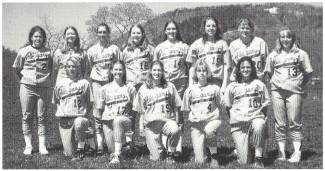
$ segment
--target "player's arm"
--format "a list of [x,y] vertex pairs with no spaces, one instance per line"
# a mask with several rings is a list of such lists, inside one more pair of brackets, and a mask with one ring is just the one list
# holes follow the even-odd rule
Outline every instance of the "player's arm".
[[267,109],[271,102],[270,97],[269,91],[268,90],[264,83],[262,83],[263,85],[263,92],[261,93],[264,93],[262,97],[262,102],[263,100],[261,112],[263,113],[266,118],[267,116]]
[[223,59],[224,63],[224,68],[223,66],[224,70],[223,81],[220,91],[222,96],[223,96],[225,91],[226,87],[228,84],[229,75],[231,71],[231,64],[230,53],[227,47],[226,50],[223,56],[224,60]]
[[16,73],[16,74],[19,78],[20,79],[21,79],[23,75],[21,73],[22,70],[24,65],[24,58],[22,56],[21,52],[19,51],[15,60],[12,66],[14,69]]
[[303,88],[312,77],[312,73],[313,71],[309,57],[307,53],[305,51],[303,54],[303,58],[304,57],[302,62],[303,72],[303,79],[302,86]]
[[231,91],[233,88],[234,87],[230,85],[233,85],[231,84],[227,86],[223,99],[224,104],[226,111],[227,116],[230,118],[230,110],[232,107],[232,102],[233,100]]

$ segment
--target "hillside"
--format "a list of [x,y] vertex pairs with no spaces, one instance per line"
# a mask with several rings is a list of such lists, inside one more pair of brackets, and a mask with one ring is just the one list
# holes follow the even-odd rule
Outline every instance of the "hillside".
[[[302,4],[292,3],[265,3],[263,4],[215,6],[205,7],[200,7],[193,9],[176,9],[176,10],[164,13],[150,20],[144,25],[147,36],[155,45],[159,44],[162,40],[163,26],[166,21],[171,18],[178,22],[179,22],[182,36],[186,43],[191,44],[196,39],[200,37],[199,29],[202,19],[206,16],[214,16],[221,22],[221,26],[224,33],[224,38],[228,43],[236,38],[237,38],[236,29],[236,22],[242,17],[248,17],[252,19],[256,26],[255,32],[257,36],[261,37],[268,43],[270,51],[274,48],[275,40],[277,36],[279,29],[284,26],[288,26],[295,31],[300,41],[301,46],[310,55],[315,75],[322,77],[322,52],[323,42],[322,38],[323,32],[322,19],[323,21],[322,8],[319,8]],[[264,10],[264,9],[275,7],[279,8],[279,14],[271,14]],[[119,45],[123,45],[124,40],[113,41]]]

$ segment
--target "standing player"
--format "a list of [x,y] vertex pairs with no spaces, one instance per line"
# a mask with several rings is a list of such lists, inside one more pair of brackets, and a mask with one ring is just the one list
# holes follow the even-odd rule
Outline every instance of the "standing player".
[[251,161],[249,146],[250,137],[254,138],[252,144],[255,146],[255,159],[254,166],[258,168],[264,168],[263,159],[263,151],[265,140],[267,107],[270,103],[269,94],[265,85],[258,79],[254,65],[254,63],[250,57],[243,57],[238,62],[236,66],[236,81],[229,84],[226,90],[224,98],[227,112],[230,118],[231,133],[235,143],[238,155],[238,160],[240,164],[245,164]]
[[95,117],[96,136],[97,140],[97,155],[103,155],[103,147],[102,124],[100,118],[96,112],[95,108],[96,104],[99,100],[100,92],[100,88],[106,84],[111,81],[111,71],[113,63],[118,60],[121,52],[117,46],[110,43],[110,29],[107,24],[103,23],[98,25],[97,30],[97,35],[99,42],[88,49],[87,53],[88,59],[91,70],[90,76],[94,97],[94,102],[93,113]]
[[39,153],[44,155],[48,154],[46,147],[46,118],[47,106],[51,95],[50,91],[52,64],[53,63],[50,51],[51,50],[45,47],[46,35],[44,29],[39,26],[33,26],[29,33],[28,39],[28,43],[26,46],[19,50],[16,58],[14,62],[13,67],[16,71],[17,74],[20,79],[20,91],[19,93],[22,111],[22,128],[24,136],[26,147],[25,145],[24,155],[31,155],[33,147],[32,146],[32,132],[31,132],[33,121],[33,117],[35,117],[35,108],[37,112],[38,125],[39,147]]
[[92,95],[90,87],[90,83],[85,79],[82,79],[81,69],[81,65],[78,58],[74,57],[70,57],[64,59],[61,61],[65,68],[67,79],[65,79],[56,84],[54,91],[53,102],[57,105],[57,109],[56,116],[59,117],[59,129],[64,151],[65,156],[69,156],[73,155],[74,151],[74,140],[76,135],[78,142],[76,154],[72,159],[78,161],[83,159],[85,154],[84,147],[85,149],[85,143],[87,139],[92,139],[93,144],[93,131],[90,125],[89,116],[90,118],[90,111],[91,107]]
[[[265,61],[268,54],[268,47],[264,40],[256,36],[254,36],[254,28],[255,28],[254,24],[250,19],[244,18],[239,20],[238,25],[238,32],[240,33],[240,37],[237,39],[231,42],[229,48],[231,57],[234,64],[237,64],[239,60],[243,57],[251,57],[254,62],[257,73],[258,78],[263,81]],[[234,81],[236,72],[234,67],[233,72],[230,77],[230,81]]]
[[[202,163],[206,161],[210,161],[213,157],[214,166],[218,166],[218,163],[216,159],[217,153],[216,134],[222,122],[219,117],[220,103],[220,86],[210,83],[211,73],[207,64],[202,60],[196,63],[194,67],[194,76],[193,74],[194,81],[198,83],[191,86],[186,90],[184,95],[183,102],[182,111],[189,112],[189,119],[191,126],[191,135],[194,153],[196,162]],[[209,149],[206,156],[205,154],[206,144]]]
[[[285,155],[286,131],[288,128],[290,137],[293,142],[294,152],[288,161],[291,162],[299,162],[301,158],[301,142],[303,138],[302,133],[302,121],[301,123],[302,116],[301,111],[302,101],[305,85],[310,79],[313,71],[308,54],[300,48],[297,43],[295,34],[286,27],[279,32],[279,37],[276,42],[276,46],[272,53],[268,56],[265,70],[271,78],[272,101],[275,118],[275,135],[279,148],[279,153],[278,160],[286,160]],[[287,122],[289,123],[287,127]]]
[[[197,60],[204,60],[208,65],[212,73],[211,83],[216,84],[221,87],[220,92],[223,94],[226,87],[228,83],[228,78],[230,70],[231,64],[228,47],[227,43],[222,39],[222,33],[219,24],[218,20],[212,17],[208,17],[203,20],[201,27],[202,37],[197,40],[190,46],[187,57],[186,61],[193,66]],[[189,73],[189,83],[190,85],[195,83],[193,78],[194,70],[192,66]]]
[[136,87],[137,91],[139,88],[145,80],[146,76],[149,71],[149,67],[153,57],[154,46],[150,45],[146,37],[145,32],[142,26],[138,24],[137,24],[133,26],[132,26],[129,31],[129,36],[126,44],[124,48],[122,53],[121,60],[125,63],[126,67],[127,77],[127,82],[132,84]]
[[169,161],[173,161],[177,143],[180,135],[180,130],[176,121],[178,116],[178,111],[181,105],[181,100],[175,87],[172,83],[166,81],[164,76],[163,65],[161,61],[155,61],[152,65],[146,81],[140,88],[136,97],[134,101],[134,105],[133,107],[135,111],[139,112],[140,116],[139,125],[140,130],[140,134],[144,132],[146,140],[146,142],[150,152],[150,159],[155,161],[158,160],[163,160],[165,152],[163,149],[160,138],[162,134],[167,135],[168,140],[167,147],[171,149],[171,153],[168,153],[167,156]]
[[64,66],[61,61],[66,58],[73,57],[77,58],[80,62],[81,64],[81,68],[82,76],[84,77],[87,73],[86,74],[87,66],[88,64],[86,55],[80,47],[80,40],[79,35],[76,28],[72,26],[67,26],[69,27],[66,27],[63,34],[65,41],[63,48],[58,49],[54,54],[54,69],[56,76],[56,84],[57,84],[67,78],[66,73]]
[[115,164],[120,163],[120,158],[122,146],[123,141],[127,141],[125,146],[129,146],[133,147],[132,139],[133,135],[132,126],[132,122],[134,121],[132,113],[132,104],[136,94],[136,91],[134,87],[126,84],[126,69],[124,63],[118,60],[113,66],[112,72],[114,79],[112,82],[107,84],[100,89],[99,93],[100,97],[96,107],[99,116],[95,116],[103,122],[103,128],[105,139],[109,150],[112,154],[110,163]]
[[[188,45],[182,42],[182,37],[181,39],[180,31],[178,25],[173,19],[165,23],[164,30],[164,41],[155,48],[154,55],[154,60],[160,60],[164,65],[164,69],[166,77],[166,80],[172,82],[175,86],[180,96],[183,97],[184,92],[187,86],[188,80],[188,71],[187,66],[185,61],[188,49]],[[182,137],[181,136],[177,146],[177,155],[180,155],[182,151],[182,140],[181,142]],[[182,118],[181,119],[178,123],[183,123]],[[163,142],[165,142],[166,138],[164,135]],[[180,116],[182,116],[181,112]]]

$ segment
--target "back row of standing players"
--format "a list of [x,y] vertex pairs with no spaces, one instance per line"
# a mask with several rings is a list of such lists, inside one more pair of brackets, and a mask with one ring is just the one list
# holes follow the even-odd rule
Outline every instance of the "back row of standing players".
[[[218,115],[223,106],[230,117],[231,133],[234,139],[240,163],[247,163],[250,159],[248,151],[249,136],[253,135],[255,150],[255,166],[263,167],[262,159],[265,136],[266,109],[270,101],[268,90],[263,82],[267,73],[271,79],[272,102],[276,121],[275,128],[276,137],[279,147],[279,160],[285,160],[286,124],[288,117],[290,137],[293,141],[295,151],[288,161],[299,162],[301,157],[301,105],[304,86],[311,76],[312,70],[307,53],[300,49],[296,41],[295,34],[287,28],[281,29],[273,52],[268,55],[268,47],[264,40],[253,35],[254,25],[248,18],[240,19],[238,23],[239,38],[230,43],[229,47],[222,37],[219,23],[214,17],[208,17],[202,21],[201,31],[203,36],[189,46],[182,41],[179,28],[175,21],[167,21],[164,27],[164,41],[155,48],[148,42],[142,25],[133,25],[129,32],[129,37],[122,51],[116,46],[110,43],[110,28],[105,24],[100,24],[97,28],[98,43],[88,49],[87,54],[80,49],[80,41],[77,30],[73,27],[67,27],[64,32],[65,45],[54,53],[53,64],[56,75],[56,84],[53,95],[53,101],[57,106],[56,116],[60,118],[59,127],[65,155],[71,155],[75,152],[72,148],[72,129],[77,134],[78,144],[75,159],[83,159],[86,140],[95,149],[94,140],[88,134],[92,133],[88,119],[91,112],[95,118],[95,128],[98,155],[103,153],[103,131],[109,151],[112,155],[110,163],[119,163],[122,145],[133,146],[134,122],[136,114],[140,116],[139,131],[146,136],[146,143],[150,152],[150,159],[155,160],[163,158],[164,151],[162,145],[168,148],[167,158],[173,160],[181,150],[181,127],[185,113],[189,113],[188,118],[191,128],[192,141],[196,162],[203,162],[217,157],[216,135],[218,129],[223,122]],[[39,152],[47,155],[44,118],[46,114],[46,105],[50,98],[49,90],[52,65],[50,50],[44,47],[46,36],[43,29],[37,26],[31,29],[29,36],[29,45],[19,51],[13,66],[21,79],[20,96],[23,116],[22,123],[26,146],[24,154],[31,154],[33,148],[31,142],[31,119],[34,114],[34,106],[37,105],[39,145]],[[160,143],[160,133],[162,137],[164,144]],[[93,101],[92,113],[90,105]],[[90,82],[82,78],[89,78]],[[209,150],[205,150],[206,145]]]

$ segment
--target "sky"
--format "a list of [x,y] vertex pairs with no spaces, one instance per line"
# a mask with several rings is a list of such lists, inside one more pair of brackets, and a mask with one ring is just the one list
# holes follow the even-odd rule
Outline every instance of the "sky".
[[[80,35],[82,36],[86,34],[86,27],[85,22],[89,19],[91,15],[95,14],[98,8],[104,6],[111,6],[115,4],[112,2],[102,3],[104,2],[94,3],[89,2],[75,3],[70,2],[68,3],[59,2],[41,3],[37,0],[36,2],[25,3],[17,2],[13,3],[9,2],[2,3],[2,44],[6,47],[17,50],[26,42],[29,30],[35,25],[41,25],[42,23],[41,18],[45,16],[49,18],[50,23],[58,30],[63,30],[67,26],[71,25],[76,27]],[[222,5],[237,4],[241,2],[231,3],[225,1],[221,2],[212,1],[206,2],[184,2],[144,2],[148,7],[152,9],[155,14],[159,14],[179,8],[193,8],[201,6],[213,6]]]

